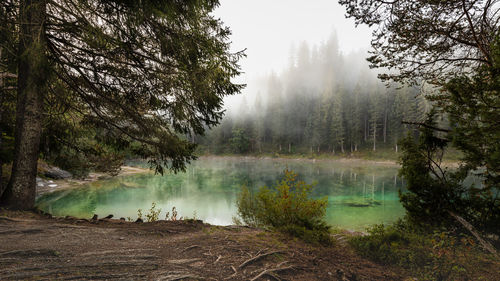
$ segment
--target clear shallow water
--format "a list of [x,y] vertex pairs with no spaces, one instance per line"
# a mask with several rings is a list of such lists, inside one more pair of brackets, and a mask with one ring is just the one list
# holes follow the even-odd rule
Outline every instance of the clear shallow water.
[[291,160],[229,158],[202,158],[189,166],[186,173],[160,175],[142,174],[123,176],[91,183],[80,188],[57,191],[40,196],[37,200],[37,204],[40,208],[57,216],[71,215],[77,217],[88,218],[97,213],[100,217],[112,214],[117,218],[122,217],[136,219],[138,209],[142,209],[144,214],[150,209],[152,202],[156,202],[158,208],[163,210],[159,218],[163,219],[166,211],[170,211],[174,205],[180,216],[192,218],[196,212],[197,218],[209,223],[219,225],[232,224],[232,218],[237,212],[235,201],[242,185],[246,185],[254,189],[264,185],[271,186],[282,177],[283,171],[286,167],[298,173],[300,179],[308,183],[317,182],[313,192],[314,197],[328,196],[327,221],[330,225],[353,230],[364,230],[367,226],[377,223],[391,223],[404,215],[404,210],[399,201],[398,192],[403,186],[401,179],[397,177],[397,167],[370,163],[355,162]]

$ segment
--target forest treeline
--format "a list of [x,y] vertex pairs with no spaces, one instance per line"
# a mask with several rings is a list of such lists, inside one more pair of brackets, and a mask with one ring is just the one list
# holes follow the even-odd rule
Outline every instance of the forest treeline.
[[427,102],[419,88],[394,85],[388,86],[376,78],[376,73],[369,71],[362,52],[346,55],[339,51],[337,37],[333,33],[328,40],[319,46],[309,47],[304,41],[297,50],[292,50],[288,67],[280,74],[272,73],[261,79],[261,85],[253,96],[253,101],[247,102],[248,97],[242,99],[241,104],[226,115],[220,125],[198,140],[207,153],[346,153],[367,149],[374,150],[381,147],[398,151],[397,141],[411,129],[408,125],[402,124],[403,120],[423,120],[428,107]]

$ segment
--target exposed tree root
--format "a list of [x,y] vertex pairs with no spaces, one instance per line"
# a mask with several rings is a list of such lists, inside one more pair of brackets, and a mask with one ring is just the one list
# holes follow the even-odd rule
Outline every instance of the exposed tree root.
[[287,270],[290,270],[294,268],[294,266],[288,266],[286,267],[279,267],[272,269],[267,269],[263,271],[260,274],[249,280],[254,281],[255,281],[265,276],[268,276],[278,281],[282,281],[281,280],[278,276],[273,273],[275,273]]
[[9,218],[2,216],[0,216],[0,221],[16,222],[20,222],[20,220],[17,220]]
[[200,279],[200,277],[195,275],[188,274],[186,275],[181,275],[173,276],[169,276],[163,279],[159,279],[161,280],[170,281],[175,281],[187,279]]
[[274,252],[270,252],[258,255],[257,256],[247,260],[240,265],[239,268],[240,269],[241,269],[246,266],[263,258],[267,256],[272,255],[278,253],[283,253],[283,251],[272,251]]
[[182,250],[181,253],[182,253],[195,248],[201,248],[201,246],[197,245],[193,245],[191,246],[190,246]]

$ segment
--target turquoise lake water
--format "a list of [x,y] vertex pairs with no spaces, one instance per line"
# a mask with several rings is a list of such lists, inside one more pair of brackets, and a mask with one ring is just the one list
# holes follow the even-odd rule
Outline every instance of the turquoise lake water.
[[189,165],[185,173],[157,175],[151,173],[122,176],[91,183],[75,189],[60,190],[45,194],[37,198],[37,204],[40,208],[57,216],[69,215],[82,218],[90,218],[94,213],[102,217],[112,213],[116,218],[125,217],[136,218],[138,209],[142,209],[142,214],[147,213],[154,201],[161,210],[160,219],[175,206],[179,216],[201,219],[211,224],[222,225],[232,224],[232,219],[237,213],[235,202],[242,185],[246,185],[254,190],[263,185],[271,186],[282,177],[285,168],[295,171],[301,180],[311,183],[316,183],[312,196],[317,197],[328,196],[327,221],[332,226],[355,230],[363,230],[369,225],[379,223],[391,223],[404,215],[404,210],[399,201],[398,192],[404,185],[403,181],[397,177],[398,166],[359,161],[330,161],[236,158],[201,158]]

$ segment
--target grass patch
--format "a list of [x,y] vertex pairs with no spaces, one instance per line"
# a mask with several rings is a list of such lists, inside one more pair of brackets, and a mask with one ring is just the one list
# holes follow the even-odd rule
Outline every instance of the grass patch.
[[494,276],[498,277],[497,269],[500,263],[491,256],[480,249],[473,238],[456,230],[450,231],[445,229],[415,228],[403,220],[392,226],[376,225],[367,230],[369,235],[350,238],[350,245],[361,255],[384,265],[395,265],[401,267],[419,280],[493,280]]

